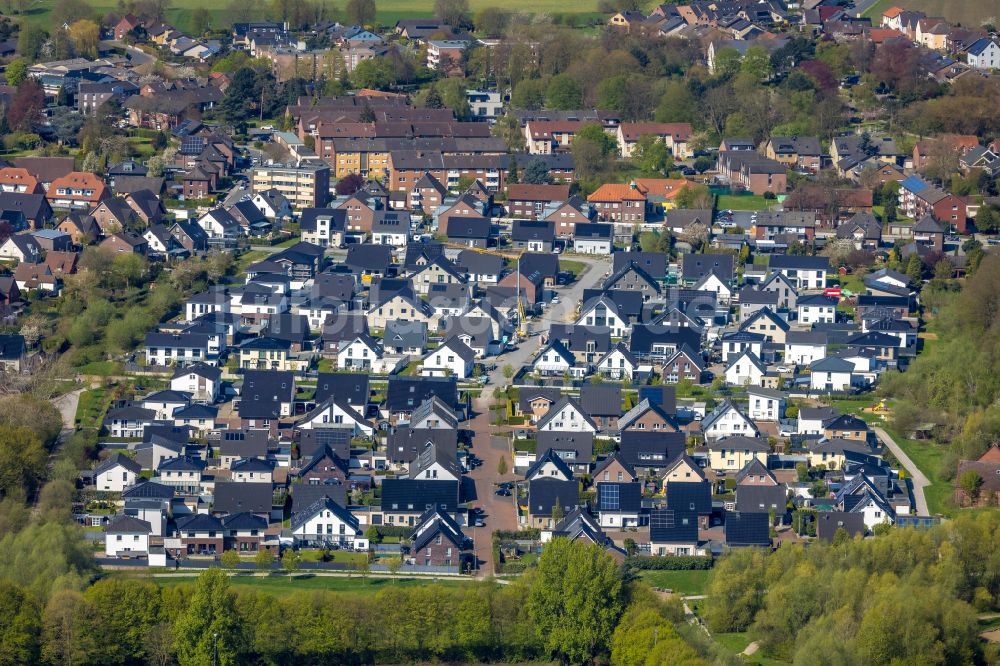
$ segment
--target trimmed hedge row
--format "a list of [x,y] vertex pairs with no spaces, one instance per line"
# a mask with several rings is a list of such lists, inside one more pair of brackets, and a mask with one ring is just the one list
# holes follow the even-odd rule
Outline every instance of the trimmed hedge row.
[[632,569],[643,570],[707,570],[713,566],[713,558],[706,556],[666,556],[662,557],[646,556],[631,556],[626,561],[626,565]]

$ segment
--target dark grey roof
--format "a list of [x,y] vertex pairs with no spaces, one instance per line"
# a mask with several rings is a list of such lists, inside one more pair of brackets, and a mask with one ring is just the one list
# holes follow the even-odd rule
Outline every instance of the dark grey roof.
[[668,508],[666,509],[653,509],[650,513],[650,542],[654,544],[689,544],[698,542],[698,523],[697,514],[689,511],[681,511]]
[[597,385],[586,384],[581,387],[580,404],[586,414],[592,417],[620,416],[622,412],[622,399],[621,386],[617,384]]
[[749,513],[758,512],[766,513],[770,510],[776,511],[776,515],[783,515],[785,511],[787,490],[785,484],[780,484],[776,486],[758,485],[739,485],[736,490],[736,511]]
[[597,511],[602,512],[608,511],[613,512],[638,513],[641,507],[642,493],[642,484],[638,482],[598,482],[597,486]]
[[733,280],[733,255],[727,254],[698,254],[690,253],[683,256],[682,275],[686,281],[699,280],[710,273],[716,273],[725,283]]
[[348,249],[348,253],[343,263],[355,270],[362,270],[387,272],[392,263],[392,250],[389,246],[366,244],[353,244]]
[[221,455],[230,456],[238,456],[242,458],[253,457],[262,457],[267,454],[269,434],[267,430],[259,429],[255,430],[242,430],[222,431],[220,434],[219,447]]
[[131,458],[121,453],[115,453],[107,458],[96,466],[94,470],[94,475],[96,476],[119,465],[123,467],[127,470],[137,474],[141,471],[141,465]]
[[459,526],[449,514],[436,508],[431,508],[421,516],[417,522],[417,526],[411,536],[412,546],[412,552],[418,552],[422,549],[434,538],[439,534],[453,543],[457,548],[462,549],[466,546],[467,538]]
[[418,512],[422,514],[430,508],[439,508],[448,513],[455,512],[458,502],[459,482],[451,480],[384,479],[382,486],[381,504],[383,512]]
[[270,484],[262,483],[216,482],[214,492],[214,501],[212,509],[214,513],[237,513],[245,511],[262,514],[269,513],[272,508],[272,489]]
[[152,529],[150,523],[131,516],[119,514],[112,517],[109,522],[104,531],[108,534],[152,534]]
[[665,278],[667,271],[668,258],[664,253],[652,252],[615,252],[613,256],[613,263],[612,274],[616,273],[632,264],[638,267],[655,280]]
[[620,453],[623,460],[633,467],[663,467],[686,450],[686,435],[682,432],[643,432],[634,430],[621,432]]
[[122,499],[145,498],[157,498],[168,499],[174,497],[174,490],[172,487],[150,481],[142,481],[122,491]]
[[817,536],[821,541],[831,541],[839,528],[844,530],[850,538],[858,534],[865,534],[864,515],[860,513],[854,513],[835,511],[829,512],[820,512],[816,513]]
[[243,383],[240,393],[239,414],[241,418],[266,419],[275,419],[280,417],[281,404],[291,402],[294,394],[294,373],[286,371],[247,370],[244,374]]
[[565,481],[556,478],[545,477],[529,480],[528,485],[528,513],[533,516],[543,516],[551,514],[554,506],[560,506],[564,516],[576,509],[579,504],[579,492],[578,481],[574,480]]
[[576,464],[585,463],[589,464],[592,458],[594,434],[589,432],[574,432],[552,431],[545,430],[536,432],[536,450],[546,450],[551,449],[558,452],[571,450],[576,452]]
[[389,378],[386,401],[386,407],[391,412],[411,412],[422,403],[435,395],[450,407],[457,404],[457,386],[455,378],[409,377],[394,376]]
[[711,483],[705,480],[694,482],[669,481],[666,485],[666,498],[668,507],[680,513],[693,513],[701,515],[712,513],[712,504]]
[[352,513],[327,496],[320,498],[310,505],[297,511],[292,515],[291,524],[292,531],[300,527],[317,513],[324,510],[330,511],[340,520],[353,528],[356,534],[360,534],[361,531],[358,519]]
[[225,529],[232,531],[241,531],[258,530],[261,535],[267,528],[267,519],[249,512],[241,512],[224,516],[221,521]]
[[448,218],[447,226],[447,234],[448,238],[461,239],[484,240],[489,238],[491,230],[491,222],[489,218],[464,217],[455,216]]
[[769,269],[774,270],[790,269],[805,270],[829,270],[830,266],[829,261],[829,257],[823,256],[791,255],[774,254],[770,256],[768,264]]
[[316,402],[320,403],[334,395],[344,400],[349,404],[356,407],[368,405],[369,395],[369,375],[365,373],[319,373],[317,380],[316,392],[314,397]]
[[741,512],[726,512],[724,529],[726,545],[734,547],[747,546],[770,546],[769,517],[767,513],[755,512],[751,513]]
[[554,465],[567,479],[573,479],[574,475],[573,472],[562,458],[556,454],[554,450],[550,448],[545,450],[542,454],[537,456],[536,461],[529,467],[525,473],[525,478],[531,480],[536,474],[545,464],[550,463]]

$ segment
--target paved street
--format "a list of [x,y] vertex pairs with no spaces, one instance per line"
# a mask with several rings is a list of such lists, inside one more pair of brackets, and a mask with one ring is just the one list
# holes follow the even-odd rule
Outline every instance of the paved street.
[[[492,532],[499,530],[518,530],[514,497],[498,497],[495,493],[495,483],[515,480],[509,439],[492,435],[501,428],[490,424],[489,406],[493,403],[493,389],[506,385],[502,370],[507,364],[517,369],[534,357],[539,348],[539,340],[534,334],[546,331],[552,322],[572,322],[584,290],[598,285],[612,266],[609,258],[585,258],[573,256],[572,260],[587,264],[587,268],[574,283],[565,288],[557,288],[561,303],[548,307],[540,321],[529,322],[528,329],[529,336],[515,350],[492,359],[496,365],[482,394],[473,404],[475,415],[467,427],[474,431],[472,452],[483,461],[482,465],[466,476],[474,481],[475,499],[470,499],[470,505],[482,508],[486,515],[484,528],[469,528],[475,543],[475,551],[480,566],[478,576],[485,577],[492,574]],[[498,464],[501,457],[506,459],[508,473],[502,476],[498,474]]]
[[917,515],[924,516],[930,516],[924,490],[931,483],[927,478],[884,429],[877,427],[872,427],[879,440],[883,442],[906,470],[912,481],[913,492]]

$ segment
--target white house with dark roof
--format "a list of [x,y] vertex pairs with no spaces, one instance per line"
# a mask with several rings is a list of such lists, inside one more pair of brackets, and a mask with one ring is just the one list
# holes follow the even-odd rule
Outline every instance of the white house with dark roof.
[[568,396],[564,396],[538,420],[537,428],[540,431],[544,430],[578,432],[580,431],[597,432],[598,428],[594,422],[584,411],[576,400]]
[[117,453],[98,464],[94,471],[94,486],[96,490],[107,492],[120,492],[136,483],[138,476],[141,471],[141,464],[121,453]]
[[335,545],[351,550],[368,550],[368,543],[357,517],[328,497],[323,497],[307,507],[293,514],[291,521],[291,529],[294,540],[298,543],[306,545]]
[[127,515],[115,515],[105,529],[105,556],[113,558],[129,558],[145,556],[149,553],[149,538],[152,533],[152,528],[149,522]]
[[847,391],[853,387],[855,366],[852,362],[836,357],[827,357],[814,362],[810,366],[810,386],[811,390],[828,392],[837,391]]
[[784,359],[786,364],[790,364],[806,366],[826,357],[827,341],[826,333],[819,331],[790,331],[786,333],[784,347]]
[[766,368],[759,358],[752,351],[744,351],[731,360],[725,370],[725,380],[727,384],[734,386],[760,386],[763,379],[766,374]]
[[465,379],[469,377],[475,364],[476,353],[457,337],[451,337],[434,350],[428,353],[422,360],[421,374],[427,376],[453,376],[459,379]]
[[758,436],[759,432],[753,421],[731,401],[725,400],[711,413],[701,421],[701,429],[706,440],[718,439],[736,435],[754,437]]

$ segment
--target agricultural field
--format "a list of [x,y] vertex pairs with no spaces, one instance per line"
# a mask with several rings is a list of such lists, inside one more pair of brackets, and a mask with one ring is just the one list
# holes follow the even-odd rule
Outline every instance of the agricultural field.
[[[542,0],[535,2],[527,0],[511,0],[503,4],[505,9],[535,14],[573,14],[578,16],[581,24],[593,18],[605,18],[597,10],[597,0],[587,0],[569,3],[564,0]],[[394,25],[398,20],[429,17],[433,14],[433,2],[429,0],[377,0],[377,21],[384,25]],[[182,30],[188,30],[193,9],[206,5],[196,0],[172,0],[166,14],[167,21]],[[30,4],[30,8],[23,16],[27,22],[49,28],[51,10],[56,6],[57,0],[42,0]],[[207,8],[212,18],[212,27],[228,26],[231,22],[231,13],[226,3],[209,3]],[[96,15],[103,16],[112,12],[118,12],[117,2],[110,0],[91,0]],[[470,6],[473,13],[485,7],[496,6],[488,0],[470,0]],[[266,18],[266,3],[260,3],[258,20]],[[342,9],[342,5],[336,2],[337,9]]]
[[980,26],[984,23],[996,23],[1000,18],[1000,0],[908,0],[902,4],[893,0],[878,0],[862,15],[871,17],[875,23],[883,12],[894,5],[902,6],[909,10],[925,12],[928,16],[935,16],[942,17],[952,23],[970,27]]

